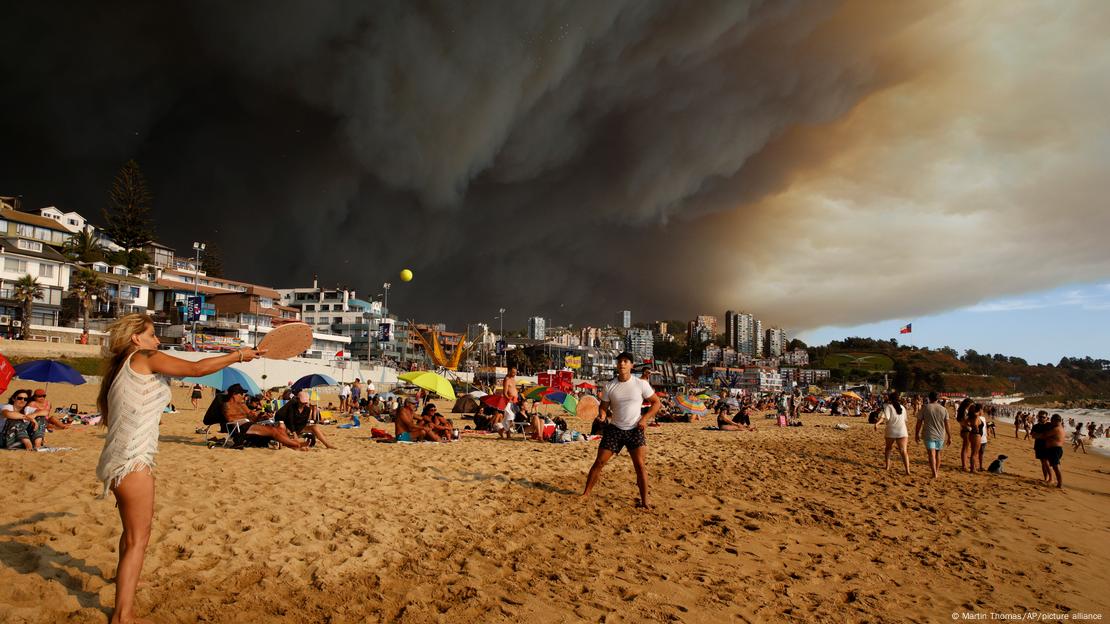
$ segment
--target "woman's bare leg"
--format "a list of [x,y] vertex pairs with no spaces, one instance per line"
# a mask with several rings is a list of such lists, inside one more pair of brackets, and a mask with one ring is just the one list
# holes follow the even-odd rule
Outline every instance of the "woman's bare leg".
[[120,540],[119,560],[116,576],[116,595],[115,608],[111,619],[112,623],[142,622],[134,616],[134,598],[151,532],[154,503],[154,478],[148,468],[127,474],[113,490],[116,497],[123,528],[123,533]]

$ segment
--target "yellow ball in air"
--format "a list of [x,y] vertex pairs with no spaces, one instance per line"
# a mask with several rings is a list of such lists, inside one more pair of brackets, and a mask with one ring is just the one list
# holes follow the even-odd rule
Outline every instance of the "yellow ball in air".
[[405,282],[410,282],[413,278],[413,272],[408,269],[403,269],[400,273],[400,279]]

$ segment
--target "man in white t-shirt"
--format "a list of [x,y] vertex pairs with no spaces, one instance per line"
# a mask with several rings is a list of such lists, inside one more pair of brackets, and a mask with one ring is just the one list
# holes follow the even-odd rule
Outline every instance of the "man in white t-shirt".
[[347,412],[349,405],[349,398],[351,394],[350,386],[345,383],[341,383],[339,393],[339,410],[342,412]]
[[[599,479],[603,466],[615,455],[627,446],[635,470],[640,497],[639,507],[648,508],[647,492],[648,488],[645,463],[646,455],[645,428],[661,407],[661,402],[645,379],[632,377],[633,356],[626,351],[617,356],[617,377],[604,386],[599,413],[607,418],[597,456],[589,472],[582,496],[587,498]],[[641,406],[646,399],[650,404],[648,410],[641,414]]]

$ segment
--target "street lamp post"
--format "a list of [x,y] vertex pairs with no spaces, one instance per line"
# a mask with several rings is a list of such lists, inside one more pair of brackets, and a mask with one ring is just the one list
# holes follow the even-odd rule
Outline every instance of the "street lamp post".
[[[199,303],[199,260],[200,254],[206,247],[205,243],[193,241],[193,248],[195,252],[194,277],[194,294],[193,303]],[[194,350],[196,350],[196,342],[197,322],[199,318],[199,305],[193,314],[192,333],[192,345]]]
[[384,295],[383,300],[383,316],[388,315],[388,292],[391,287],[391,283],[387,282],[383,284]]
[[[499,321],[500,325],[499,334],[499,340],[505,343],[505,347],[507,347],[507,341],[504,340],[503,328],[504,322],[504,314],[506,310],[505,308],[499,308]],[[502,349],[502,353],[501,357],[504,358],[501,365],[505,365],[507,362],[507,349]]]

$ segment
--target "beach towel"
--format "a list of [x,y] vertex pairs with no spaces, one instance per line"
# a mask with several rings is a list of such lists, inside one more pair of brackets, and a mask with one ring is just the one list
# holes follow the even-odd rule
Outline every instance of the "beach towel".
[[37,452],[44,453],[51,453],[78,450],[74,447],[43,447],[36,449]]

